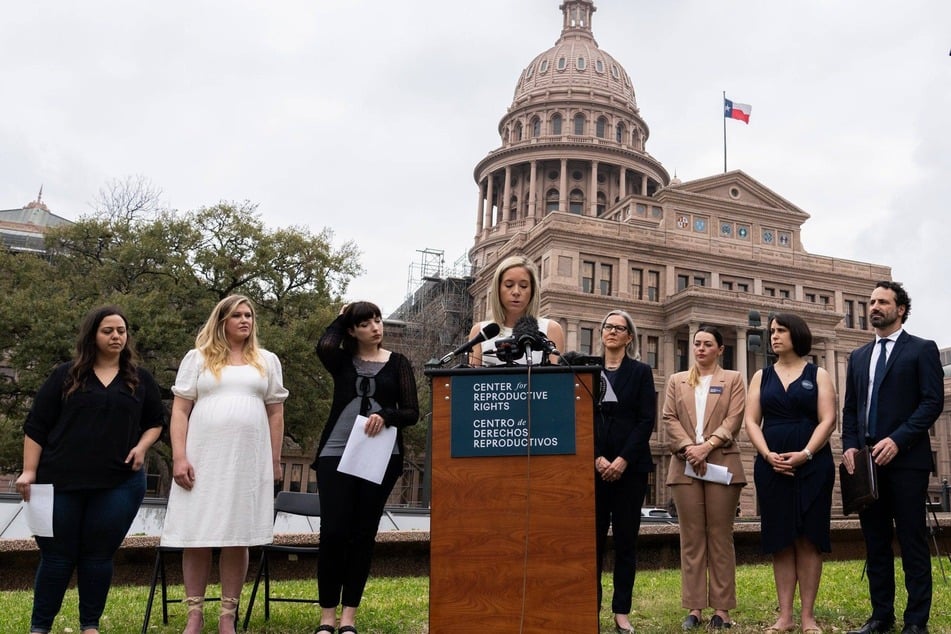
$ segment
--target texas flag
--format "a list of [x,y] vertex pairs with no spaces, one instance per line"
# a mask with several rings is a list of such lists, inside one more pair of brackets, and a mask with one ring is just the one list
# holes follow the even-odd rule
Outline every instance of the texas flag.
[[737,103],[725,98],[724,101],[724,117],[742,121],[748,125],[750,119],[752,106],[747,104]]

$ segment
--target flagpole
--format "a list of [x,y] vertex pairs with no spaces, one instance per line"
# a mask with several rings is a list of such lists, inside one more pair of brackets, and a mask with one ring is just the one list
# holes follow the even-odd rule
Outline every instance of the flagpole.
[[724,168],[724,173],[728,172],[727,171],[727,146],[726,127],[725,104],[726,100],[725,91],[723,91],[723,99],[721,103],[721,116],[723,123],[723,144]]

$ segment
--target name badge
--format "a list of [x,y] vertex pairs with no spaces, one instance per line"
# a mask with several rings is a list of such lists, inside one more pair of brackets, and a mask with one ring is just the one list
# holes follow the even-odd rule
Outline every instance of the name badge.
[[721,386],[711,386],[710,389],[709,393],[714,394],[722,394],[723,392],[723,387]]

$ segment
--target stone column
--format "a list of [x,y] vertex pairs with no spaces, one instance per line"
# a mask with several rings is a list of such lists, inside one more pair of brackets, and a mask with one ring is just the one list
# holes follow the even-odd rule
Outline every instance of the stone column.
[[530,180],[529,189],[528,212],[530,218],[537,219],[539,215],[537,212],[537,161],[533,159],[530,163]]
[[619,198],[623,199],[627,195],[626,178],[627,168],[623,166],[620,167],[619,184]]
[[494,224],[493,221],[494,191],[494,178],[491,172],[487,177],[486,212],[486,227],[491,228],[497,224],[499,219],[496,216]]
[[567,172],[567,158],[562,158],[561,161],[560,177],[559,192],[559,210],[564,212],[568,211]]
[[511,211],[510,207],[511,191],[511,166],[507,165],[505,169],[502,206],[501,216],[501,220],[507,222],[510,218]]
[[749,383],[750,377],[748,373],[748,354],[747,329],[744,325],[736,328],[736,344],[735,348],[736,358],[736,368],[746,382]]
[[480,182],[478,186],[479,190],[478,194],[477,215],[477,233],[481,234],[486,226],[485,213],[485,186],[483,182]]
[[597,195],[598,189],[597,182],[598,168],[599,164],[597,160],[591,162],[591,175],[589,189],[589,214],[592,218],[597,216]]

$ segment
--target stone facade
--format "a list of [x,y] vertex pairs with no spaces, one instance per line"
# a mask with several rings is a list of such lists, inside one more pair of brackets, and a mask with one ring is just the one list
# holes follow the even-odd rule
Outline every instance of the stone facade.
[[[654,369],[660,411],[667,376],[688,367],[691,353],[690,336],[700,324],[716,324],[727,339],[723,365],[749,376],[767,362],[764,352],[749,349],[749,311],[760,312],[764,325],[770,312],[795,312],[808,321],[814,337],[812,360],[829,371],[839,387],[840,405],[849,352],[871,339],[866,303],[876,280],[892,279],[890,267],[807,253],[801,242],[801,228],[810,215],[741,170],[685,182],[672,177],[646,149],[649,130],[637,106],[631,79],[617,61],[597,46],[590,23],[595,5],[589,0],[566,0],[560,5],[564,18],[562,34],[553,47],[535,57],[519,76],[513,101],[499,124],[501,144],[477,164],[474,175],[478,187],[475,240],[469,254],[476,276],[471,286],[475,321],[489,318],[488,289],[496,263],[511,254],[524,254],[535,262],[541,274],[541,314],[560,321],[566,335],[566,349],[597,354],[601,318],[618,307],[632,313],[638,326],[641,358]],[[670,495],[663,484],[669,463],[665,434],[660,425],[651,440],[656,464],[646,505],[665,506]],[[951,470],[947,411],[931,436],[938,467],[932,490],[937,501],[941,482]],[[743,516],[757,515],[754,489],[748,486],[740,503]],[[754,451],[744,437],[747,473],[751,478]],[[833,436],[833,449],[840,451],[839,433]]]

